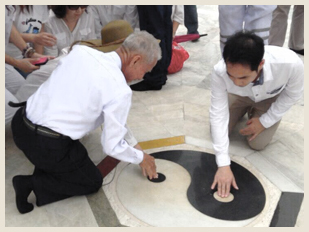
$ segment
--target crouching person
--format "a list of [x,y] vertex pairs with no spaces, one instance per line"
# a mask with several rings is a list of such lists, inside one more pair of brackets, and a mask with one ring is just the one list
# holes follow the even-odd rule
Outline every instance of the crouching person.
[[88,133],[104,123],[101,139],[104,152],[116,159],[140,165],[143,174],[152,178],[157,178],[155,162],[153,157],[128,145],[124,138],[127,133],[126,123],[131,103],[132,92],[127,83],[134,80],[142,79],[146,72],[150,72],[162,55],[158,41],[151,35],[146,32],[136,32],[129,35],[119,46],[115,51],[106,53],[84,45],[74,45],[71,52],[67,56],[60,60],[58,65],[51,75],[29,99],[26,104],[17,111],[12,121],[12,130],[15,143],[35,167],[33,175],[18,175],[13,177],[13,185],[15,190],[17,207],[20,213],[26,213],[33,210],[33,205],[27,201],[29,194],[33,191],[36,197],[36,206],[41,206],[73,196],[90,194],[99,190],[103,182],[101,173],[89,158],[87,151],[79,140]]

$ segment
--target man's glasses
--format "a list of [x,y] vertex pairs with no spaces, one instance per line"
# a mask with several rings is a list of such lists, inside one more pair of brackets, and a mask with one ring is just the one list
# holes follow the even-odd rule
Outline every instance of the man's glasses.
[[87,8],[88,5],[68,5],[68,7],[67,5],[68,9],[73,10],[78,10],[79,8],[83,9]]

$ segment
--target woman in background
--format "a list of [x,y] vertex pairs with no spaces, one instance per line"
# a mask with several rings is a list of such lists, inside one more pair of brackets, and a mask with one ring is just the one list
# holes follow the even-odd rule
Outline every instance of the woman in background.
[[53,34],[57,39],[57,44],[51,47],[44,47],[44,54],[54,56],[58,56],[61,54],[61,50],[70,46],[74,41],[81,40],[87,40],[96,39],[95,31],[94,20],[92,15],[87,13],[87,5],[52,5],[50,7],[52,11],[48,21],[46,24],[46,32]]
[[[47,5],[20,5],[16,7],[13,18],[13,24],[24,40],[30,44],[35,50],[39,54],[43,54],[43,46],[52,46],[56,44],[56,37],[49,33],[46,33],[44,29],[45,24],[48,20],[48,9]],[[9,43],[6,48],[6,54],[7,54],[17,59],[23,58],[20,49],[16,47],[13,43]]]

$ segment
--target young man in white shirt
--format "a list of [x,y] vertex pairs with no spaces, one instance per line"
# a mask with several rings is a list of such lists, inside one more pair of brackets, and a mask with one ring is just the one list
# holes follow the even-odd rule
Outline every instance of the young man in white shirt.
[[131,104],[132,91],[126,82],[142,79],[146,72],[150,72],[161,57],[161,50],[158,42],[153,36],[146,32],[137,32],[130,35],[116,51],[105,53],[83,45],[75,45],[70,53],[59,61],[58,65],[47,81],[43,83],[37,91],[29,98],[25,107],[19,109],[12,120],[12,130],[15,142],[17,146],[35,166],[33,175],[22,176],[18,175],[13,178],[13,184],[16,194],[16,204],[20,213],[26,213],[33,210],[33,205],[27,202],[27,198],[32,190],[37,198],[36,205],[40,206],[73,196],[94,193],[102,186],[102,177],[100,172],[90,159],[85,148],[78,140],[104,123],[101,141],[104,153],[117,159],[135,164],[139,164],[144,175],[150,178],[157,178],[156,168],[154,158],[141,150],[138,144],[133,147],[126,142],[125,137],[128,132],[126,122]]
[[219,197],[227,197],[230,191],[231,185],[238,190],[236,181],[230,168],[230,159],[228,150],[229,144],[229,134],[237,122],[241,118],[248,112],[249,119],[245,127],[238,132],[247,137],[249,146],[253,149],[260,150],[264,148],[271,140],[279,124],[282,117],[301,97],[303,93],[304,67],[302,60],[293,52],[285,48],[273,46],[264,46],[263,39],[251,32],[240,32],[233,35],[227,42],[223,54],[223,59],[216,64],[212,75],[210,116],[211,132],[218,168],[214,181],[211,187],[213,190],[217,185]]

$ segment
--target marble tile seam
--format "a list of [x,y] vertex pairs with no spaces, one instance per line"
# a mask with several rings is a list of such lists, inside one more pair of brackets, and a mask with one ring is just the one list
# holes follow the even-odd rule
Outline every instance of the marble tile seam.
[[[256,153],[254,153],[245,157],[246,160],[251,163],[252,167],[253,166],[262,173],[266,178],[280,189],[280,191],[285,192],[289,192],[304,193],[304,190],[303,190],[299,187],[288,177],[275,166],[267,159],[261,155],[259,155],[259,160],[258,162],[255,158],[258,152]],[[264,162],[263,167],[265,167],[265,163],[272,168],[272,177],[274,177],[274,173],[285,179],[289,182],[285,184],[288,186],[289,185],[292,185],[295,190],[284,190],[282,186],[278,186],[275,182],[267,173],[267,171],[265,172],[266,171],[261,168],[261,163],[259,166],[256,162],[262,163],[260,161]]]
[[244,167],[248,170],[258,179],[260,183],[263,187],[265,191],[266,196],[266,200],[264,208],[258,217],[254,221],[247,225],[247,227],[262,227],[269,226],[273,217],[273,214],[280,198],[281,192],[279,188],[274,185],[263,173],[244,157],[238,156],[231,156],[231,160],[236,163]]

